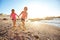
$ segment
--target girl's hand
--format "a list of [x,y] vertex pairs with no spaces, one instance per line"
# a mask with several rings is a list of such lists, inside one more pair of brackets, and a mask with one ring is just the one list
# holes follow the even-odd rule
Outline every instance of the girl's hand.
[[18,17],[19,19],[19,16]]
[[12,19],[11,16],[10,19]]
[[18,17],[19,19],[19,16]]
[[28,19],[24,20],[27,22],[28,22]]

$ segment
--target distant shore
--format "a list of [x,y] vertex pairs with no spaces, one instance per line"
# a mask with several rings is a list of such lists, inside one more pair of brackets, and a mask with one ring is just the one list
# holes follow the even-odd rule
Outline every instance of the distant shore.
[[[34,21],[46,20],[52,20],[58,18],[60,18],[60,16],[47,16],[43,18],[28,18],[29,20]],[[4,14],[0,14],[0,19],[3,19],[1,18],[5,19],[4,18],[9,19],[10,19],[10,15]],[[17,17],[17,19],[18,19],[18,18]]]

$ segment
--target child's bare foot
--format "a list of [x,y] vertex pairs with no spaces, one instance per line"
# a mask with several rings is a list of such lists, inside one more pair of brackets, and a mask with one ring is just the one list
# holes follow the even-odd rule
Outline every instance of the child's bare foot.
[[17,25],[13,26],[13,27],[17,27],[15,26]]
[[16,30],[16,26],[12,26],[12,30]]
[[26,29],[27,28],[23,27],[22,30],[25,31]]
[[27,30],[22,30],[27,33],[28,32],[30,31]]
[[26,31],[26,29],[21,30],[24,31]]

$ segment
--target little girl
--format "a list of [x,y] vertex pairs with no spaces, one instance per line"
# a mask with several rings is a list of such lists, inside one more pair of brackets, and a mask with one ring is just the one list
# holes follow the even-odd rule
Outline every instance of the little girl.
[[12,8],[10,18],[11,18],[13,23],[13,27],[16,27],[16,16],[18,16],[15,12],[14,8],[13,10]]
[[24,27],[25,23],[25,21],[27,18],[27,13],[28,15],[27,11],[27,7],[24,7],[24,9],[19,16],[21,16],[21,21],[23,24],[23,26],[22,26],[25,31],[27,29]]

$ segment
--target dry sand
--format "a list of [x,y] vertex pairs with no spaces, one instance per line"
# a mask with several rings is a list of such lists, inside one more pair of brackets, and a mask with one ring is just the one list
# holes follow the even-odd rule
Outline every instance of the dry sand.
[[37,22],[26,22],[26,25],[25,26],[27,30],[26,31],[22,31],[20,27],[21,25],[19,21],[17,21],[17,27],[15,28],[12,27],[12,21],[10,20],[11,21],[7,20],[0,20],[0,40],[5,40],[3,39],[8,40],[60,40],[60,28],[52,25],[45,24],[41,24]]

